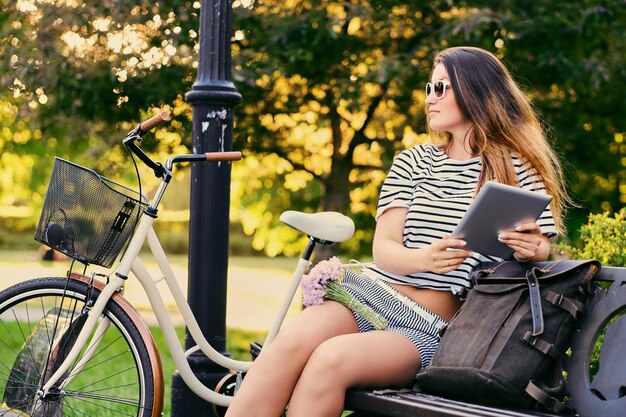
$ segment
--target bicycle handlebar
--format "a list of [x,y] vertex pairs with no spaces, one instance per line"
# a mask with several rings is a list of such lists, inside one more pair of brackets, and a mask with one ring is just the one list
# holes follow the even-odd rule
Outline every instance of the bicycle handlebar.
[[169,158],[165,165],[154,161],[138,146],[138,142],[141,142],[143,136],[149,131],[163,124],[171,119],[170,113],[163,111],[158,114],[140,123],[136,128],[129,132],[123,142],[126,147],[133,153],[138,156],[140,160],[153,170],[157,178],[165,178],[167,182],[171,176],[170,172],[174,163],[183,162],[199,162],[203,161],[208,162],[231,161],[241,160],[242,156],[241,152],[237,151],[213,152],[202,154],[179,155]]
[[162,111],[162,112],[139,124],[138,129],[145,133],[163,124],[171,119],[171,115],[166,111]]
[[165,165],[166,170],[170,171],[175,163],[186,162],[209,162],[232,161],[240,160],[243,154],[239,151],[225,151],[223,152],[212,152],[200,154],[190,154],[176,155],[168,159]]
[[239,151],[227,151],[223,152],[212,152],[206,153],[206,161],[236,161],[242,159],[242,153]]

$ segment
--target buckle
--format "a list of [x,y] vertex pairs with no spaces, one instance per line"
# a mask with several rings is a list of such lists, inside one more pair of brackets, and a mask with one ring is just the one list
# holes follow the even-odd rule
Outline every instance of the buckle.
[[557,294],[559,295],[558,299],[556,303],[557,304],[555,305],[560,307],[562,303],[564,298],[563,294]]

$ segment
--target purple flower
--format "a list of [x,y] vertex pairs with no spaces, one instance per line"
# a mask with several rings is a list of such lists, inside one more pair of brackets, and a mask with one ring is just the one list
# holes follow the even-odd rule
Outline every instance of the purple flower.
[[341,262],[337,257],[333,257],[328,260],[321,261],[313,267],[308,275],[304,275],[301,280],[301,286],[303,290],[303,305],[306,307],[322,304],[325,299],[333,300],[341,303],[360,315],[365,319],[371,322],[377,329],[381,330],[387,327],[387,321],[369,307],[361,303],[353,296],[340,286],[339,280],[343,273]]
[[321,261],[313,267],[308,275],[304,275],[301,281],[301,286],[303,289],[303,302],[304,306],[318,305],[323,303],[326,292],[325,286],[331,281],[338,281],[343,272],[340,261],[337,257],[333,257],[328,260]]

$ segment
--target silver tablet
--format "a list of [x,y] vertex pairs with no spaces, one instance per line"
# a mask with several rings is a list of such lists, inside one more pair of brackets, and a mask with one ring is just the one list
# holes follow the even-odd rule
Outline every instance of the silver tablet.
[[520,223],[536,221],[553,198],[548,195],[494,182],[486,182],[464,216],[454,230],[451,236],[462,239],[467,242],[467,248],[484,255],[495,256],[505,259],[512,257],[513,250],[506,245],[498,241],[497,237],[500,232],[511,230]]

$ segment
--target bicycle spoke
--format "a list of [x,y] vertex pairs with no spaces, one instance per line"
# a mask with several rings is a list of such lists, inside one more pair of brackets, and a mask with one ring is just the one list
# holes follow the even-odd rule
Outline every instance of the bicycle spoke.
[[103,401],[125,405],[133,406],[138,408],[138,401],[130,398],[117,397],[109,395],[97,394],[92,393],[94,392],[80,392],[74,391],[68,392],[66,391],[65,397],[81,399],[87,399]]
[[[13,347],[3,340],[1,340],[3,345],[9,349],[15,356],[19,355],[20,352],[14,349]],[[2,366],[3,366],[10,372],[11,370],[3,361]],[[39,374],[40,373],[39,369],[35,368],[32,365],[31,368]],[[5,333],[7,334],[11,334],[11,333],[7,328],[5,324]],[[35,359],[31,357],[34,360],[30,363],[32,364],[36,363],[35,362]],[[16,342],[15,338],[11,338]],[[0,320],[1,321],[4,323],[4,321]]]
[[35,384],[30,384],[24,381],[19,380],[15,379],[9,379],[7,378],[6,380],[4,379],[0,379],[0,381],[11,381],[15,381],[20,382],[20,387],[32,387],[36,389],[37,385]]
[[[4,334],[9,335],[11,339],[11,340],[15,346],[19,346],[20,343],[14,338],[12,333],[9,329],[7,325],[7,323],[4,319],[0,319],[0,321],[2,324],[5,330]],[[18,352],[8,343],[4,340],[2,338],[2,343],[14,353],[17,354]]]
[[64,402],[64,410],[66,406],[68,408],[74,413],[74,416],[78,416],[77,412],[81,414],[79,415],[83,415],[91,417],[90,415],[84,412],[73,407],[65,401]]
[[[23,340],[25,344],[25,347],[32,360],[31,364],[34,371],[35,371],[39,378],[41,378],[41,370],[34,366],[37,362],[32,351],[32,347],[27,343],[27,339],[22,328],[21,322],[18,320],[17,315],[14,309],[11,309],[16,324],[18,328]],[[31,327],[30,318],[28,312],[28,306],[26,306],[27,315],[28,321],[27,321],[29,328]],[[22,348],[18,354],[18,356],[23,350]]]
[[[130,406],[134,410],[145,409],[139,406],[139,400],[129,398],[97,393],[99,391],[107,391],[113,389],[123,390],[128,387],[139,386],[136,383],[119,385],[113,388],[109,387],[105,387],[87,392],[76,390],[66,390],[64,403],[71,408],[74,409],[69,401],[70,399],[82,401],[119,414],[133,416],[137,414],[135,410],[131,414],[117,410],[113,408],[104,406],[99,402],[104,402],[108,404],[118,404],[124,406]],[[99,381],[93,384],[101,382]]]
[[[59,305],[53,330],[52,336],[53,344],[57,336],[57,332],[59,331],[59,323],[63,311],[67,311],[63,308],[64,306],[64,302],[67,298],[66,297],[66,293],[64,292]],[[54,366],[50,366],[50,362],[53,349],[52,350],[52,343],[48,352],[48,356],[46,360],[46,364],[44,370],[44,380],[48,379],[48,373],[50,370],[50,375],[52,375]],[[72,312],[69,324],[61,326],[71,329],[71,327],[78,302],[78,300],[69,298],[70,302],[71,304],[73,302]],[[59,352],[63,349],[58,346],[56,348]],[[65,358],[61,358],[60,357],[61,361]],[[63,335],[59,336],[63,338]]]
[[[50,346],[52,345],[52,341],[50,338],[50,329],[49,329],[47,320],[44,320],[44,324],[46,329],[46,334],[48,338],[48,345]],[[41,310],[42,314],[46,310],[43,302],[44,298],[43,297],[39,298],[39,299],[41,307]],[[56,308],[56,301],[58,297],[54,297],[54,304]]]
[[[11,380],[13,381],[17,381],[21,383],[25,383],[26,381],[14,375],[11,379],[11,371],[14,369],[9,369],[9,367],[4,363],[2,363],[2,366],[9,372],[7,373],[0,371],[0,375],[6,376],[7,377],[7,381]],[[39,375],[39,370],[30,365],[31,369],[35,369]]]
[[[18,408],[20,404],[21,405],[31,404],[32,401],[34,397],[32,398],[25,398],[18,401],[17,402]],[[32,389],[33,393],[37,391],[37,387],[38,386],[26,384],[21,386],[30,389]],[[20,409],[22,408],[24,407],[20,407]]]
[[[90,361],[97,357],[98,356],[102,353],[108,350],[108,348],[114,344],[118,341],[122,339],[121,335],[114,340],[110,342],[106,345],[104,346],[97,352],[91,357]],[[100,364],[106,362],[106,360],[92,365],[88,368],[84,368],[83,371],[87,369],[89,369],[99,365]],[[103,333],[99,338],[95,340],[98,341],[98,346],[99,344],[99,340],[101,340],[105,337],[106,333]],[[87,355],[89,352],[89,350],[86,350],[83,355]],[[121,354],[125,353],[127,352],[121,352],[123,353]]]
[[[30,414],[26,414],[30,416],[44,417],[48,417],[51,411],[54,411],[54,408],[60,407],[60,404],[56,404],[55,405],[56,401],[44,401],[37,403],[37,407],[36,407],[31,410],[29,410]],[[56,413],[53,412],[52,415],[56,416]]]
[[[114,412],[116,414],[124,416],[129,416],[131,417],[136,415],[136,412],[134,411],[131,413],[127,412],[123,412],[109,407],[106,407],[99,403],[90,401],[83,399],[82,401],[88,404],[90,404],[102,409]],[[77,410],[69,404],[67,404],[67,400],[65,403],[70,409],[75,410]],[[140,407],[136,407],[136,411],[140,409]],[[82,414],[87,415],[81,411],[78,411]],[[92,417],[94,416],[89,416]]]
[[130,370],[134,370],[137,369],[133,366],[134,367],[129,367],[127,368],[110,375],[106,377],[96,381],[94,381],[82,387],[75,389],[77,391],[81,391],[85,389],[86,388],[93,386],[94,384],[98,384],[102,382],[112,378],[118,375],[120,375]]
[[92,393],[104,391],[109,391],[113,389],[119,389],[127,387],[139,387],[139,383],[130,383],[126,384],[122,384],[115,387],[105,387],[98,389],[93,389],[88,392]]
[[[73,377],[81,374],[88,370],[92,369],[96,367],[106,363],[123,355],[129,353],[127,352],[121,352],[116,355],[106,359],[102,360],[101,362],[95,363],[87,367],[84,367],[80,372],[76,373],[70,373],[68,377]],[[96,356],[95,354],[94,357]]]
[[87,414],[83,412],[72,407],[64,401],[64,411],[68,409],[73,413],[71,414],[75,417],[79,417],[78,416],[77,412],[82,413],[80,414],[85,415]]

